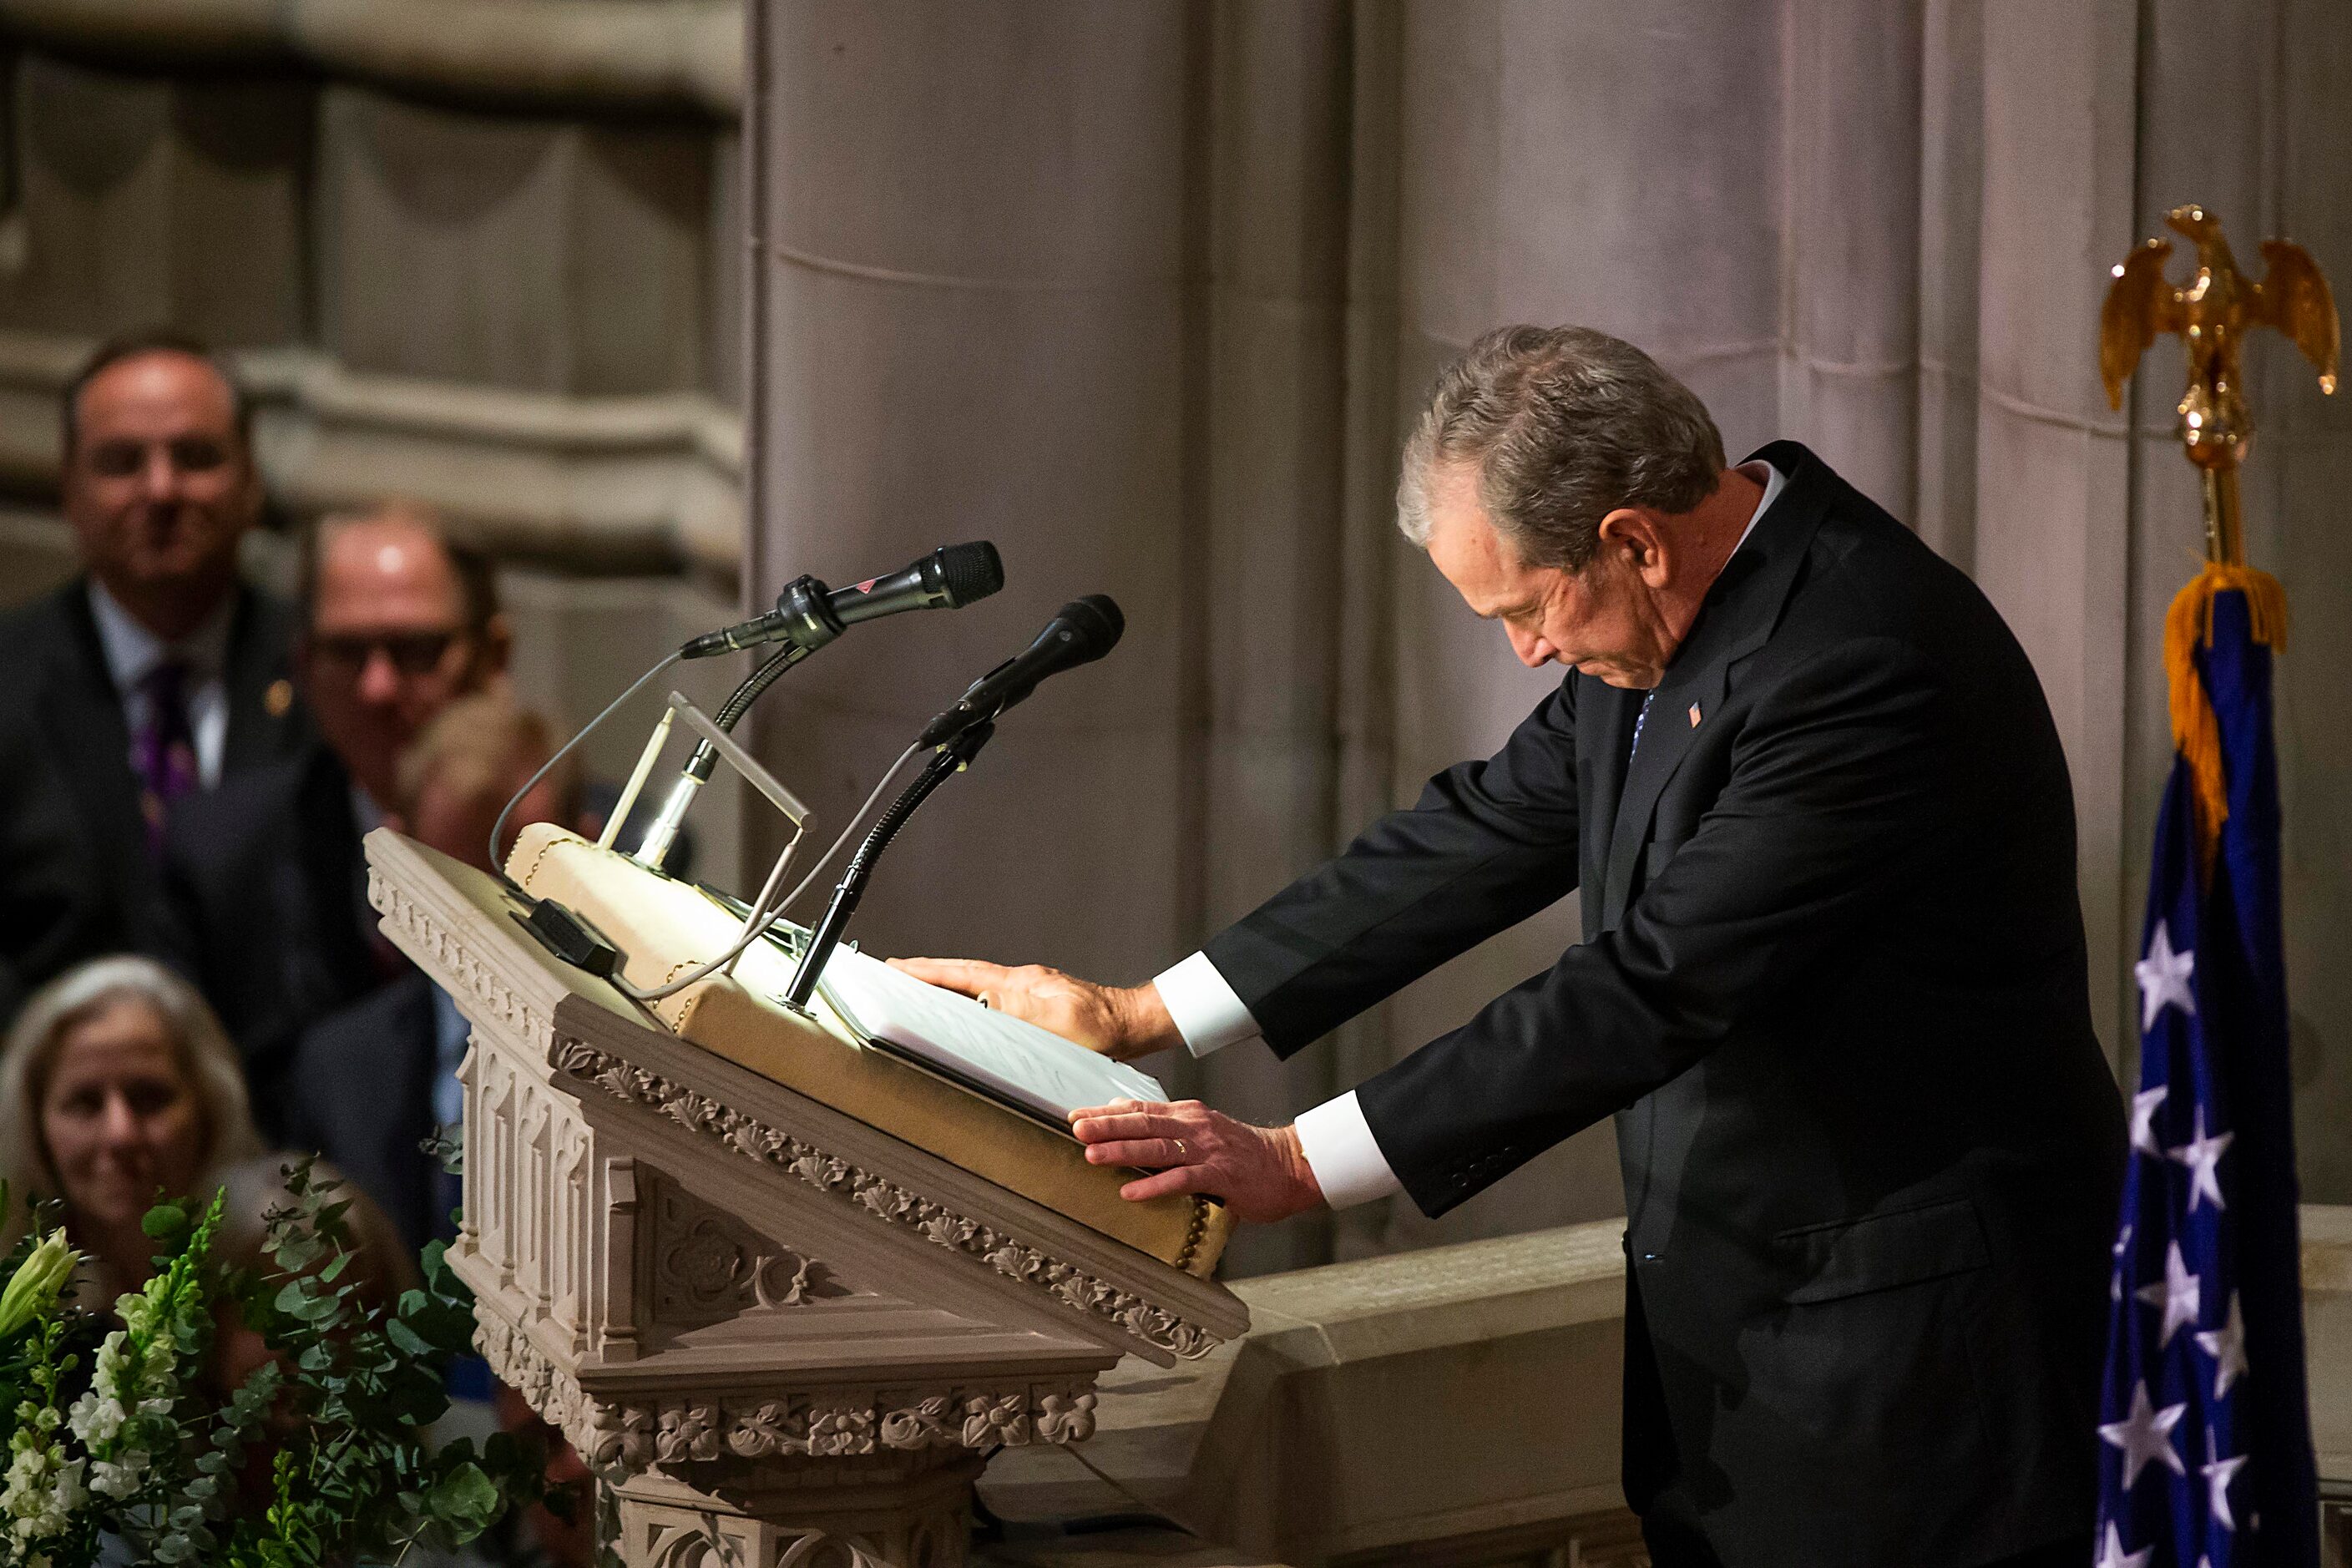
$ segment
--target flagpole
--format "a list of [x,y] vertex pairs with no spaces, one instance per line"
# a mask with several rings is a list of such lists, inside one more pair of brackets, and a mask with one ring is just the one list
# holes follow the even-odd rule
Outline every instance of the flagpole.
[[2167,214],[2167,226],[2196,243],[2197,268],[2185,287],[2165,278],[2171,242],[2152,238],[2116,268],[2101,317],[2100,366],[2112,404],[2158,334],[2179,334],[2189,364],[2176,432],[2203,483],[2207,562],[2167,612],[2164,651],[2175,754],[2158,820],[2137,979],[2141,993],[2138,1075],[2111,1274],[2108,1347],[2101,1375],[2098,1562],[2102,1568],[2319,1568],[2317,1478],[2305,1384],[2281,870],[2282,837],[2272,724],[2271,660],[2284,645],[2287,609],[2280,583],[2245,563],[2238,475],[2253,427],[2240,366],[2243,338],[2263,325],[2284,331],[2317,369],[2323,393],[2334,391],[2340,329],[2326,282],[2307,254],[2284,240],[2263,244],[2268,272],[2258,281],[2239,272],[2217,219],[2193,205]]
[[2238,568],[2244,564],[2237,469],[2234,466],[2201,468],[2205,507],[2206,549],[2208,562]]

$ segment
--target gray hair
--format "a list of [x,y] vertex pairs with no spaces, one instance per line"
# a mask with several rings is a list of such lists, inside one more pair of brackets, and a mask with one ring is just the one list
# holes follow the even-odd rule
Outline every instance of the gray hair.
[[1398,494],[1399,527],[1414,544],[1427,548],[1431,523],[1424,481],[1434,464],[1465,462],[1476,465],[1480,497],[1496,530],[1528,564],[1580,571],[1596,552],[1598,526],[1610,510],[1631,505],[1671,515],[1689,511],[1713,491],[1726,463],[1721,438],[1703,403],[1688,388],[1629,343],[1588,328],[1519,326],[1490,330],[1443,372],[1405,446]]
[[73,1027],[118,1003],[133,999],[152,1007],[174,1042],[202,1111],[207,1141],[198,1190],[208,1194],[225,1169],[260,1155],[265,1147],[254,1124],[242,1062],[212,1008],[188,982],[152,958],[121,954],[86,962],[49,983],[30,998],[8,1032],[0,1058],[0,1176],[9,1181],[9,1213],[0,1215],[0,1237],[19,1235],[26,1194],[62,1199],[62,1184],[40,1128],[41,1106],[60,1047]]

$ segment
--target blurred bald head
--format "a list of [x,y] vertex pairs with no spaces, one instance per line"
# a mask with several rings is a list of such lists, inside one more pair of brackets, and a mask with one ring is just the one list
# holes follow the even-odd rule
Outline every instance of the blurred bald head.
[[299,658],[307,693],[320,731],[355,780],[382,808],[395,807],[400,755],[441,711],[457,700],[502,680],[510,638],[497,603],[488,564],[478,553],[452,542],[436,514],[415,502],[394,502],[367,512],[322,518],[308,542],[304,567],[305,626]]

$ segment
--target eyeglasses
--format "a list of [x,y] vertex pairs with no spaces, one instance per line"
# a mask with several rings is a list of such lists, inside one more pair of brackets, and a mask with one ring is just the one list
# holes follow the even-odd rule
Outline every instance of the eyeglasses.
[[440,667],[449,649],[464,634],[452,629],[390,633],[312,634],[309,642],[312,658],[340,677],[356,677],[380,650],[401,676],[415,678],[433,673]]
[[184,473],[211,473],[228,462],[229,451],[222,442],[209,437],[185,437],[150,444],[128,439],[107,439],[91,444],[85,458],[90,471],[102,478],[118,479],[134,477],[145,469],[151,450],[162,450],[172,468]]

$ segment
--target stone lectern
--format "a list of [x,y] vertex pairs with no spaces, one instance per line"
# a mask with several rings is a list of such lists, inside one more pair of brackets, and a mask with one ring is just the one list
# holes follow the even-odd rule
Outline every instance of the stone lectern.
[[[1229,1223],[1199,1210],[1164,1260],[1116,1231],[1088,1166],[1028,1182],[1029,1167],[1065,1159],[1049,1130],[804,1026],[795,1035],[724,976],[664,1018],[548,952],[526,931],[499,881],[383,829],[368,837],[372,897],[387,934],[451,995],[468,1021],[463,1226],[449,1258],[478,1299],[478,1343],[496,1373],[573,1443],[617,1501],[622,1557],[635,1568],[809,1563],[951,1568],[964,1561],[972,1480],[998,1445],[1080,1442],[1093,1432],[1096,1376],[1128,1353],[1171,1366],[1243,1331],[1247,1310],[1208,1274]],[[625,871],[657,883],[601,912],[619,922],[636,906],[702,896],[562,835],[533,829],[516,855],[562,850],[588,879]],[[720,1049],[693,1042],[697,1016],[734,1020]],[[638,930],[630,960],[665,967],[688,955],[641,952],[656,937]]]

